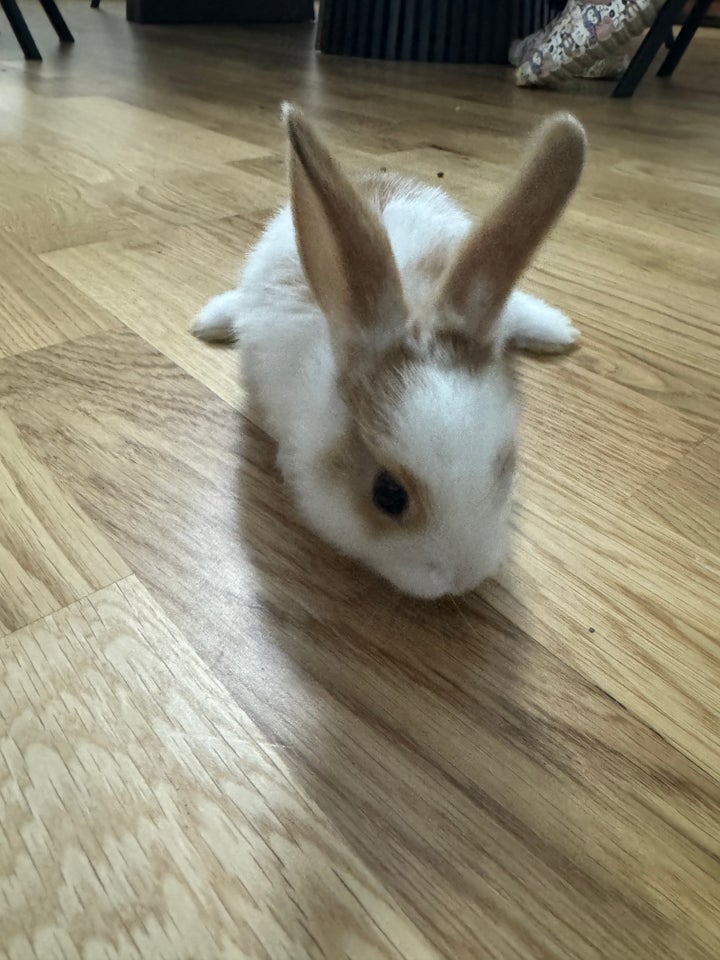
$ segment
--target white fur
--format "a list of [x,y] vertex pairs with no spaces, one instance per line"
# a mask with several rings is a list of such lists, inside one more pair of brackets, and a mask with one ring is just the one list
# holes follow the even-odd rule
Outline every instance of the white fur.
[[236,289],[215,296],[204,306],[197,316],[192,327],[193,334],[208,342],[222,342],[232,340],[235,334],[235,322],[240,313],[241,293]]
[[534,352],[552,354],[564,352],[578,341],[579,333],[565,314],[539,299],[516,289],[509,299],[503,315],[503,332],[506,339],[519,349]]
[[466,592],[497,572],[509,549],[510,485],[498,485],[494,457],[516,436],[518,417],[517,403],[509,384],[497,368],[480,377],[463,370],[439,369],[429,365],[410,381],[395,410],[392,424],[395,457],[431,490],[434,504],[433,519],[427,528],[388,545],[375,564],[381,573],[408,593],[429,597]]
[[[492,461],[516,434],[518,413],[515,399],[498,371],[479,376],[427,366],[408,382],[395,411],[393,434],[397,444],[393,459],[407,466],[431,491],[437,518],[421,532],[395,532],[384,537],[370,531],[348,503],[341,487],[330,487],[319,475],[318,461],[344,432],[350,416],[336,386],[336,368],[326,321],[307,288],[299,260],[290,210],[286,206],[275,216],[247,260],[238,289],[212,299],[196,319],[193,333],[204,339],[237,338],[245,366],[268,418],[267,428],[279,444],[279,464],[307,523],[341,551],[364,562],[407,593],[426,598],[466,591],[496,573],[509,548],[509,490],[498,490]],[[430,187],[394,197],[383,211],[383,220],[400,270],[411,314],[427,308],[437,290],[416,265],[431,244],[457,245],[471,229],[471,219],[441,190]],[[577,335],[565,315],[524,293],[513,292],[501,321],[501,338],[535,349],[563,350]]]

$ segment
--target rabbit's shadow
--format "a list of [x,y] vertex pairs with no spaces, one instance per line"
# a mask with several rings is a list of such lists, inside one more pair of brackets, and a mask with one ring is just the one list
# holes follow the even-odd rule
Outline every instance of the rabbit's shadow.
[[[260,724],[272,734],[291,770],[293,781],[310,797],[348,848],[370,866],[376,877],[402,898],[406,883],[398,882],[397,863],[403,861],[415,876],[429,875],[460,910],[473,910],[478,866],[498,830],[513,833],[525,823],[532,836],[542,831],[544,823],[532,782],[550,791],[545,808],[561,809],[568,801],[563,777],[548,782],[543,771],[567,767],[567,732],[548,703],[555,685],[553,658],[538,644],[494,610],[482,592],[468,598],[430,603],[408,599],[359,566],[337,554],[302,526],[275,465],[275,444],[245,417],[239,417],[237,460],[237,532],[255,584],[256,626],[264,632],[262,655],[267,657],[267,691]],[[333,928],[333,956],[342,954],[345,930]],[[309,872],[305,900],[323,900]]]
[[[510,726],[524,743],[533,738],[534,718],[519,711],[514,703],[516,688],[526,684],[528,657],[533,658],[538,646],[491,607],[482,589],[469,597],[430,602],[407,598],[369,571],[337,553],[302,525],[275,463],[276,444],[248,418],[238,415],[237,482],[237,533],[247,562],[253,566],[256,607],[262,610],[263,628],[268,639],[293,665],[290,674],[302,689],[297,692],[305,707],[313,697],[319,729],[328,730],[324,709],[333,713],[333,747],[323,733],[324,745],[314,756],[328,759],[352,728],[357,717],[381,713],[389,735],[408,736],[403,696],[418,714],[412,727],[419,738],[424,727],[443,731],[449,742],[454,738],[452,713],[482,715],[484,724],[508,732]],[[288,731],[289,743],[296,734],[306,737],[313,717],[306,710],[300,731]]]

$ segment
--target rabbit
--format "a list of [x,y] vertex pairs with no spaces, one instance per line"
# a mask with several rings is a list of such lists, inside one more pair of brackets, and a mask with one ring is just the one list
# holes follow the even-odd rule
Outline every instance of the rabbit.
[[570,115],[555,114],[541,126],[517,179],[480,226],[441,189],[385,172],[351,181],[338,166],[311,123],[296,106],[284,104],[283,116],[289,142],[290,202],[275,215],[247,259],[238,288],[213,298],[197,316],[192,333],[204,340],[237,340],[248,387],[266,418],[264,426],[278,444],[278,464],[306,524],[339,551],[370,568],[404,594],[429,600],[469,592],[498,573],[508,554],[519,420],[519,401],[513,369],[516,350],[563,353],[575,343],[579,333],[563,313],[513,287],[572,194],[583,167],[586,141],[582,125]]

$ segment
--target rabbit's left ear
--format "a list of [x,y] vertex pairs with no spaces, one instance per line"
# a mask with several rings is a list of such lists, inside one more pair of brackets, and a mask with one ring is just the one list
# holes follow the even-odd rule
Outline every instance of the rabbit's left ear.
[[301,262],[309,284],[328,322],[333,342],[345,342],[387,332],[389,327],[400,327],[405,320],[406,312],[400,277],[387,234],[378,216],[364,200],[335,162],[311,125],[295,107],[285,103],[283,110],[290,146],[289,166],[292,210]]
[[584,164],[586,138],[582,126],[569,114],[556,114],[542,124],[528,154],[526,162],[515,182],[488,218],[470,234],[461,247],[446,277],[438,304],[441,316],[456,329],[462,329],[477,340],[488,342],[494,337],[501,311],[511,291],[574,191]]

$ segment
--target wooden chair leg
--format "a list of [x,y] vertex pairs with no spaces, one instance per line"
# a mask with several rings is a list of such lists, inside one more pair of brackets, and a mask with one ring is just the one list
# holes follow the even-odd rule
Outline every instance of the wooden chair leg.
[[671,76],[677,66],[703,20],[713,0],[696,0],[679,33],[663,62],[658,72],[659,77]]
[[57,35],[61,42],[66,43],[74,43],[74,38],[54,0],[40,0],[41,4]]
[[0,5],[5,13],[12,29],[26,59],[29,60],[42,60],[41,55],[35,43],[31,33],[23,16],[17,5],[16,0],[0,0]]
[[664,6],[660,9],[653,25],[648,32],[624,74],[613,91],[612,97],[623,98],[631,97],[666,39],[686,1],[684,0],[666,0]]

